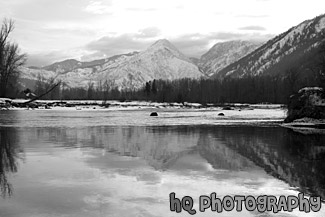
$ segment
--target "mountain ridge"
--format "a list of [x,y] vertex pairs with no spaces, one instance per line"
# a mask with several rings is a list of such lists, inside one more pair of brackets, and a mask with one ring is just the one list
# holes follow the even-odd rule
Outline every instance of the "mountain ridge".
[[210,48],[206,53],[202,55],[198,63],[199,68],[207,75],[217,74],[221,69],[238,60],[256,49],[261,44],[255,42],[239,40],[233,40],[231,41],[221,42],[217,43]]
[[193,62],[183,54],[171,43],[167,39],[162,39],[157,41],[143,51],[139,52],[134,52],[126,54],[117,55],[104,59],[87,62],[81,62],[74,59],[70,59],[54,63],[48,66],[43,67],[39,69],[32,67],[23,70],[23,77],[36,80],[38,76],[38,73],[42,75],[46,78],[58,76],[56,78],[63,81],[66,86],[71,87],[81,87],[86,88],[91,84],[95,86],[99,86],[105,82],[110,84],[111,88],[116,87],[120,89],[136,89],[140,88],[148,81],[156,79],[170,79],[170,80],[187,77],[192,78],[197,78],[204,76]]
[[[146,49],[147,50],[142,51],[126,60],[113,70],[109,70],[108,68],[101,73],[100,80],[106,80],[108,79],[125,87],[139,88],[147,81],[158,79],[170,80],[187,77],[192,78],[197,78],[204,76],[194,64],[172,44],[167,39],[162,39],[157,41]],[[110,78],[106,78],[108,74]]]
[[286,70],[290,69],[292,67],[300,68],[300,70],[303,70],[303,64],[310,61],[308,55],[312,55],[320,44],[325,40],[324,34],[325,24],[325,15],[320,15],[313,19],[307,20],[291,28],[285,32],[273,38],[265,43],[248,55],[222,69],[218,74],[214,74],[211,78],[223,78],[228,76],[235,77],[266,75],[284,74]]

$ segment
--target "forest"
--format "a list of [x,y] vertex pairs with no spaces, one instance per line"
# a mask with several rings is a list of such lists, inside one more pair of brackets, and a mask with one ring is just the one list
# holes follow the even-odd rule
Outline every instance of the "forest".
[[[320,86],[323,84],[317,75],[304,74],[293,68],[287,70],[284,76],[259,76],[239,78],[226,78],[222,80],[212,79],[199,79],[199,80],[187,78],[175,80],[155,80],[144,83],[142,88],[137,90],[120,90],[116,87],[111,87],[107,81],[103,83],[89,83],[87,88],[69,88],[63,82],[56,88],[41,99],[60,100],[118,100],[122,101],[129,100],[141,100],[161,102],[180,102],[178,103],[191,102],[200,103],[204,105],[210,103],[218,104],[227,103],[286,103],[290,95],[302,88],[308,86]],[[33,91],[38,96],[52,86],[52,82],[46,82],[40,77],[36,83]]]

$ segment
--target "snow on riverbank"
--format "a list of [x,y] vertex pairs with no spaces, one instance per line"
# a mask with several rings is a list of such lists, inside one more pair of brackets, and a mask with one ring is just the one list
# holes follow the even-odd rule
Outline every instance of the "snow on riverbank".
[[[270,109],[283,108],[284,106],[280,104],[247,104],[235,103],[215,104],[211,104],[203,105],[199,103],[192,103],[184,102],[186,103],[167,102],[161,103],[157,102],[139,101],[124,101],[110,100],[106,101],[98,100],[37,100],[32,102],[32,103],[41,107],[45,105],[49,105],[52,109],[56,109],[59,107],[81,107],[85,108],[94,107],[122,107],[120,108],[132,107],[141,108],[145,107],[168,108],[207,108],[226,107],[231,109],[236,108],[241,108],[252,109],[256,108],[265,109]],[[24,99],[6,99],[6,101],[11,103],[13,105],[25,104],[28,100]],[[11,108],[18,107],[20,106],[11,106]],[[5,102],[5,98],[1,101]]]
[[[273,126],[281,124],[287,112],[283,109],[244,109],[222,110],[222,108],[202,108],[198,109],[190,108],[165,108],[147,107],[143,108],[133,107],[117,107],[103,108],[99,107],[93,108],[81,108],[81,110],[77,110],[73,107],[55,107],[52,109],[25,109],[6,110],[0,111],[0,126],[35,127],[56,127],[60,126],[65,127],[78,127],[101,126],[167,126],[182,125],[186,126],[207,125],[234,126],[242,125],[249,126]],[[149,116],[151,112],[157,112],[159,116],[155,117]],[[17,118],[22,120],[18,124]],[[221,113],[225,114],[223,116],[219,115]]]

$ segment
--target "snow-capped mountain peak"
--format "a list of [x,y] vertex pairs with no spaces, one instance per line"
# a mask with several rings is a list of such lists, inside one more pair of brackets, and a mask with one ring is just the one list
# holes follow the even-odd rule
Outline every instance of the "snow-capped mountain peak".
[[145,51],[141,52],[140,52],[139,56],[141,56],[141,58],[147,58],[145,57],[151,58],[155,56],[158,56],[164,58],[177,58],[192,64],[192,61],[186,56],[182,53],[170,42],[166,39],[160,39],[147,48]]
[[157,47],[161,46],[166,47],[171,47],[173,49],[178,49],[166,39],[160,39],[158,40],[152,44],[149,48],[152,47]]
[[[195,64],[194,64],[171,43],[165,39],[157,41],[145,50],[140,52],[135,52],[128,54],[118,55],[105,59],[91,62],[65,61],[53,64],[49,67],[44,68],[59,74],[57,78],[62,80],[67,86],[74,87],[82,87],[86,88],[91,82],[95,87],[106,82],[110,85],[110,88],[117,87],[120,89],[124,89],[128,88],[135,89],[143,87],[147,81],[158,79],[163,79],[194,78],[198,78],[204,76]],[[29,69],[28,72],[33,71],[33,75],[38,74],[37,69]],[[44,72],[39,71],[39,73],[44,74]]]
[[194,64],[172,44],[167,39],[163,39],[156,42],[143,51],[123,61],[115,67],[108,68],[101,72],[100,79],[103,80],[112,80],[122,88],[137,88],[141,87],[148,81],[155,79],[175,79],[188,77],[189,78],[199,78],[203,75],[195,64]]

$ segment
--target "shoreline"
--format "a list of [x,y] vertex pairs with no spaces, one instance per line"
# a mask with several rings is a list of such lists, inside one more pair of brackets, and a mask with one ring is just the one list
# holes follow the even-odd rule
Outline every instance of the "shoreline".
[[52,109],[60,107],[63,108],[75,108],[79,110],[83,108],[86,109],[93,108],[97,109],[102,108],[128,108],[170,108],[193,109],[220,109],[224,110],[259,109],[274,109],[285,108],[285,105],[281,104],[276,104],[262,103],[258,104],[240,103],[209,103],[205,104],[184,102],[183,103],[171,102],[162,102],[140,101],[129,101],[107,100],[108,101],[97,100],[38,100],[31,102],[28,106],[24,103],[29,100],[21,99],[8,99],[0,98],[0,102],[4,102],[0,105],[0,109],[10,109],[23,108],[46,109]]
[[[213,104],[209,104],[203,105],[199,103],[181,103],[173,102],[169,103],[165,102],[164,103],[145,101],[123,101],[111,100],[107,101],[95,100],[67,100],[63,101],[53,100],[37,100],[32,104],[35,106],[18,107],[26,101],[25,99],[15,99],[12,100],[4,106],[0,107],[0,111],[65,111],[87,112],[92,111],[96,112],[105,111],[148,111],[148,113],[154,111],[167,112],[216,112],[216,116],[221,113],[225,115],[225,117],[217,117],[221,121],[230,122],[227,124],[244,124],[248,121],[259,122],[272,122],[271,120],[276,121],[279,126],[292,130],[295,132],[307,135],[314,134],[325,134],[325,120],[320,120],[308,118],[304,118],[296,120],[290,123],[283,123],[285,116],[284,114],[280,116],[278,114],[275,120],[273,112],[286,112],[286,107],[281,104],[259,104],[237,103]],[[252,117],[256,115],[256,119]],[[3,102],[6,99],[2,99]]]
[[325,134],[325,119],[320,119],[304,118],[300,118],[302,119],[293,120],[295,121],[289,123],[285,123],[281,124],[281,126],[292,130],[299,133],[307,135],[312,134]]

